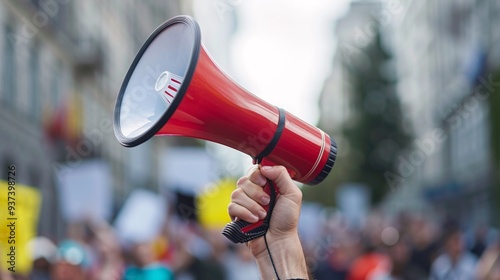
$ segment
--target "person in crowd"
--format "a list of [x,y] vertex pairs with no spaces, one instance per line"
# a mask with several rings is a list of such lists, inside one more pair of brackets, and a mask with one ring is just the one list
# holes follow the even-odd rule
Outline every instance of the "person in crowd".
[[406,238],[400,238],[395,244],[388,246],[387,251],[388,257],[389,255],[391,265],[390,270],[386,276],[376,280],[416,280],[427,279],[425,271],[422,270],[422,268],[410,262],[411,250],[410,246]]
[[474,229],[473,236],[472,245],[470,249],[470,252],[476,256],[478,258],[480,258],[484,251],[485,251],[488,244],[487,243],[488,232],[489,228],[483,223],[481,223]]
[[374,244],[370,242],[372,240],[364,239],[363,242],[364,246],[364,250],[362,254],[357,258],[354,261],[350,268],[346,279],[351,280],[361,280],[376,279],[377,277],[381,277],[388,274],[390,269],[390,261],[388,257],[384,254],[378,251]]
[[477,261],[474,255],[465,250],[464,238],[461,230],[457,223],[453,221],[448,221],[444,226],[443,240],[444,252],[432,263],[430,279],[433,280],[457,279],[464,280],[471,280],[475,279],[476,267]]
[[477,272],[477,280],[500,280],[500,239],[499,239],[491,245],[485,250],[480,259],[478,263]]
[[88,260],[85,249],[79,242],[72,240],[64,240],[58,245],[57,259],[51,272],[51,279],[56,280],[65,280],[69,279],[76,280],[84,280],[88,279],[88,275],[85,268],[88,264]]
[[346,279],[351,263],[358,254],[359,249],[359,239],[355,232],[349,232],[346,228],[344,232],[336,232],[337,240],[339,241],[331,242],[327,252],[327,256],[324,261],[319,262],[314,274],[316,280],[342,280]]
[[28,245],[32,254],[33,266],[30,277],[30,280],[50,280],[50,275],[52,268],[53,264],[56,260],[57,256],[57,247],[51,240],[47,238],[42,236],[38,236],[30,241]]
[[224,253],[225,249],[220,246],[220,241],[223,237],[219,230],[217,236],[209,237],[211,233],[203,231],[199,226],[194,223],[190,222],[188,224],[178,224],[178,233],[175,237],[175,241],[176,247],[174,253],[173,267],[175,271],[176,279],[186,279],[203,280],[218,279],[222,280],[226,279],[226,274],[224,268],[219,259],[219,255]]
[[104,221],[89,223],[94,237],[90,243],[95,255],[95,259],[94,263],[90,269],[90,279],[95,280],[121,279],[125,266],[121,248],[116,235],[112,227]]
[[419,215],[417,216],[413,216],[407,215],[406,218],[407,228],[406,230],[408,235],[411,248],[411,253],[410,262],[413,266],[417,267],[423,272],[425,276],[424,278],[428,278],[430,274],[432,264],[438,254],[439,247],[437,243],[438,231],[430,221]]
[[173,273],[165,266],[159,262],[155,259],[152,244],[149,242],[145,242],[143,243],[135,244],[132,249],[132,256],[134,261],[134,265],[127,267],[124,273],[123,279],[148,280],[167,280],[174,279]]

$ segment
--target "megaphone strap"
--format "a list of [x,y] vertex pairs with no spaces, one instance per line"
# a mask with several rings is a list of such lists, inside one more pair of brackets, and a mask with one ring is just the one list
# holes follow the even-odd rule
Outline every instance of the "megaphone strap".
[[284,109],[277,107],[279,113],[279,117],[277,127],[273,137],[266,147],[256,156],[254,158],[254,164],[259,164],[262,160],[265,157],[271,153],[277,144],[281,136],[285,126],[286,116],[286,112]]

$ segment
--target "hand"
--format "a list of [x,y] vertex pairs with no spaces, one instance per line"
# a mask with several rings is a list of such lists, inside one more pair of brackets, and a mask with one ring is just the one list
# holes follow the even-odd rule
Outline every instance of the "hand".
[[[266,237],[276,265],[283,274],[292,277],[302,277],[307,278],[307,271],[304,257],[297,230],[302,198],[302,193],[292,180],[286,169],[282,166],[263,166],[260,170],[256,168],[251,169],[248,175],[239,179],[237,183],[238,187],[232,194],[228,210],[229,214],[233,220],[237,218],[252,223],[265,218],[266,214],[262,205],[267,205],[270,199],[263,189],[268,179],[273,181],[277,185],[278,193],[269,228]],[[263,236],[246,243],[255,258],[264,280],[274,276]]]

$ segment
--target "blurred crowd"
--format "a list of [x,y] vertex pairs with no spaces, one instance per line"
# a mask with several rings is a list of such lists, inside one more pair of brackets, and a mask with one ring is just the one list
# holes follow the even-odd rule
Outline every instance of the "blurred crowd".
[[[302,241],[308,266],[316,279],[346,279],[353,280],[370,279],[377,280],[402,279],[500,279],[500,245],[496,230],[482,223],[466,228],[452,220],[439,222],[429,217],[406,213],[390,218],[376,211],[372,211],[360,227],[351,226],[339,213],[331,214],[323,219],[315,237],[307,239],[305,234]],[[33,251],[33,270],[29,276],[3,274],[1,279],[70,280],[88,279],[95,280],[130,279],[179,279],[183,280],[198,279],[259,279],[256,264],[244,244],[235,245],[226,240],[219,229],[205,229],[194,221],[171,216],[156,239],[134,244],[122,244],[112,226],[104,222],[88,222],[68,225],[66,238],[56,243],[45,237],[37,237],[30,244]]]
[[58,280],[102,280],[125,279],[135,280],[202,279],[259,279],[256,265],[250,253],[245,245],[233,245],[222,235],[220,229],[207,229],[192,220],[186,220],[178,217],[168,218],[162,231],[156,238],[137,243],[122,243],[113,227],[105,222],[86,222],[68,225],[66,237],[57,243],[46,237],[38,236],[30,242],[33,258],[33,268],[30,276],[14,275],[4,272],[0,276],[1,280],[22,279],[45,280],[49,279]]
[[307,246],[306,253],[311,261],[309,265],[315,272],[316,279],[321,280],[326,279],[333,280],[340,279],[359,280],[363,279],[384,280],[391,280],[402,279],[408,280],[427,279],[500,279],[500,245],[496,230],[482,223],[467,228],[453,220],[438,221],[422,215],[403,213],[391,218],[373,210],[360,228],[349,227],[340,215],[333,215],[325,224],[320,237],[320,241]]

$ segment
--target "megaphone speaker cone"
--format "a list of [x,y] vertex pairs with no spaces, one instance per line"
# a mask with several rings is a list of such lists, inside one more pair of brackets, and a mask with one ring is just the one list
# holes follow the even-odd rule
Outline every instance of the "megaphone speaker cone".
[[129,147],[138,145],[155,135],[173,135],[191,137],[216,142],[238,150],[249,155],[257,162],[264,160],[269,164],[283,165],[288,169],[294,180],[309,184],[315,184],[321,182],[331,170],[336,158],[336,145],[329,135],[289,113],[266,102],[241,87],[221,70],[217,66],[201,43],[199,26],[191,17],[179,16],[168,21],[155,30],[140,50],[125,78],[116,103],[114,121],[115,135],[122,145]]
[[133,147],[146,141],[154,135],[169,119],[181,101],[196,67],[201,42],[199,26],[191,17],[180,16],[172,19],[159,26],[150,36],[138,52],[125,78],[116,101],[114,117],[114,134],[121,144],[127,147]]

